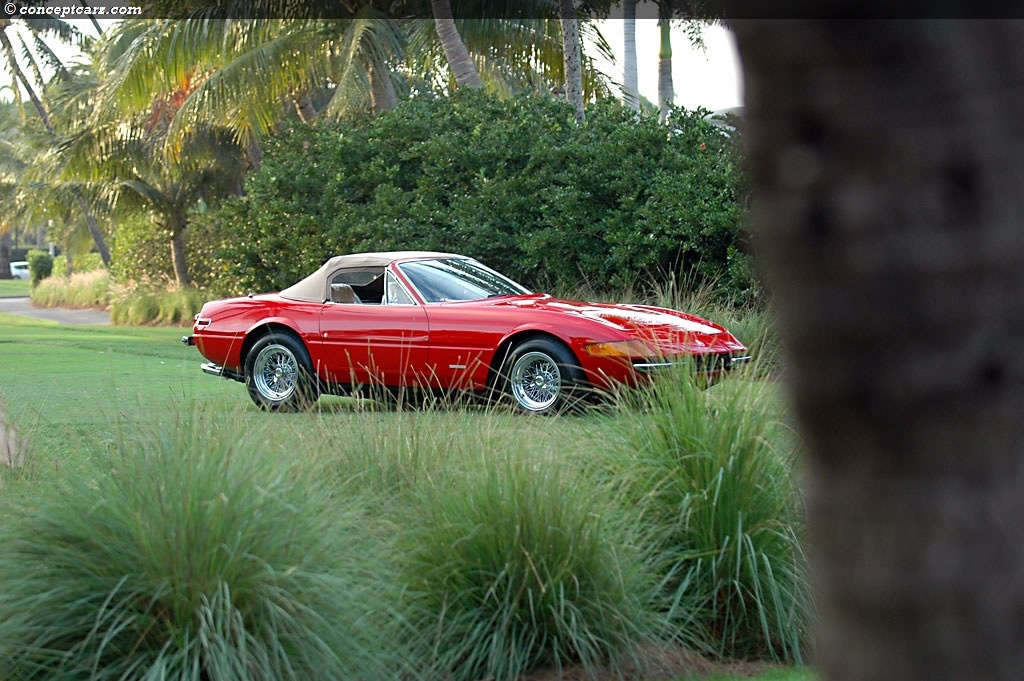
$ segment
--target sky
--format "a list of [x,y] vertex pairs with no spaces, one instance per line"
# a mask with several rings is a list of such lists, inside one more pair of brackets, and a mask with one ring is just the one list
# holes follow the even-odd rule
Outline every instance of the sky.
[[[718,24],[702,28],[706,50],[694,49],[680,24],[672,29],[673,69],[673,82],[676,95],[674,104],[690,109],[701,107],[714,111],[743,105],[743,86],[739,60],[732,32]],[[656,19],[636,19],[636,34],[639,92],[653,103],[657,103],[657,79],[659,32]],[[617,64],[612,65],[602,61],[597,65],[616,82],[622,81],[623,20],[610,19],[598,22],[600,31],[616,55]],[[10,84],[11,79],[6,70],[0,69],[0,87]],[[76,20],[83,32],[93,33],[88,21]],[[0,99],[10,100],[10,91],[0,89]]]
[[[702,28],[705,51],[693,48],[681,25],[673,25],[671,37],[673,60],[673,84],[675,92],[675,104],[691,110],[701,107],[714,111],[743,105],[743,85],[739,58],[733,33],[721,25],[706,26]],[[658,56],[660,37],[656,19],[636,19],[636,35],[639,93],[653,103],[657,103]],[[614,67],[601,62],[599,66],[619,83],[623,78],[623,21],[613,19],[599,22],[599,30],[616,55],[617,63]]]

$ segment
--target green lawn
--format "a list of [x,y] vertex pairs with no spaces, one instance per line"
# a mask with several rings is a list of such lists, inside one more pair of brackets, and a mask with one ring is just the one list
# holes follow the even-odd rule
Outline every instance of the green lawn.
[[0,297],[24,297],[29,295],[29,281],[21,279],[0,279]]

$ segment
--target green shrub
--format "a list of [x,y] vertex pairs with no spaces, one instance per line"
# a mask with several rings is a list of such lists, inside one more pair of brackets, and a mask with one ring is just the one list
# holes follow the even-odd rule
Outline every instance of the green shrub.
[[500,455],[477,459],[477,467],[426,486],[418,503],[405,519],[406,529],[400,542],[399,563],[411,620],[439,678],[470,680],[485,678],[507,681],[540,667],[563,667],[579,663],[592,670],[599,664],[619,664],[641,643],[663,633],[651,602],[654,585],[637,527],[628,520],[632,517],[579,472],[555,460]]
[[343,122],[292,126],[267,142],[261,169],[247,179],[246,194],[194,221],[223,246],[220,255],[227,268],[212,276],[211,287],[238,292],[279,290],[297,281],[333,254],[364,250],[425,249],[461,252],[475,257],[535,289],[573,285],[588,277],[618,288],[677,271],[700,280],[715,276],[734,298],[750,298],[759,290],[741,254],[748,248],[745,221],[746,182],[739,160],[738,142],[704,120],[704,111],[677,111],[670,126],[634,114],[609,98],[589,105],[586,125],[577,125],[565,101],[543,97],[514,97],[506,100],[466,89],[444,99],[408,101],[383,114]]
[[797,446],[770,385],[732,380],[702,391],[687,372],[663,377],[650,387],[622,396],[622,413],[609,422],[619,439],[606,460],[608,475],[620,482],[651,523],[659,528],[657,543],[667,595],[675,602],[671,616],[688,640],[699,639],[700,647],[723,658],[757,657],[800,662],[804,656],[811,608],[803,545],[805,521],[795,466]]
[[255,433],[242,434],[199,416],[164,425],[158,433],[121,440],[119,451],[77,471],[59,469],[55,480],[40,480],[4,497],[0,574],[0,679],[165,678],[211,681],[233,679],[390,679],[407,673],[400,650],[409,633],[397,629],[401,620],[391,607],[396,589],[378,539],[369,534],[362,506],[352,494],[341,498],[304,471],[302,464]]
[[45,251],[37,250],[33,249],[28,252],[27,256],[30,278],[30,282],[33,287],[37,286],[42,280],[48,277],[52,274],[53,266],[53,257]]

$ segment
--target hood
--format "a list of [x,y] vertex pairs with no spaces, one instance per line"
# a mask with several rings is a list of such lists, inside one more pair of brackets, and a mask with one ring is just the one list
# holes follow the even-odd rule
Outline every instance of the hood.
[[741,352],[746,350],[745,346],[719,324],[695,315],[680,311],[652,306],[563,300],[545,296],[540,298],[524,298],[509,300],[505,304],[523,308],[543,309],[590,320],[605,327],[644,341],[663,354],[718,352],[726,351]]

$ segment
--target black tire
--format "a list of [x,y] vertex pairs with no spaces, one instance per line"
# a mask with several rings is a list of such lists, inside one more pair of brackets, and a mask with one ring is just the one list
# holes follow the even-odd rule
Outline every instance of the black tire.
[[498,379],[502,394],[518,411],[529,414],[557,414],[576,403],[584,391],[584,375],[571,351],[563,344],[553,339],[545,338],[532,338],[512,347],[504,360]]
[[254,403],[262,409],[269,411],[295,411],[308,408],[317,400],[319,393],[308,352],[302,343],[292,335],[275,332],[265,335],[256,341],[246,356],[244,370],[246,389]]

